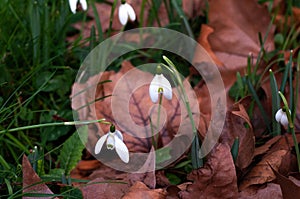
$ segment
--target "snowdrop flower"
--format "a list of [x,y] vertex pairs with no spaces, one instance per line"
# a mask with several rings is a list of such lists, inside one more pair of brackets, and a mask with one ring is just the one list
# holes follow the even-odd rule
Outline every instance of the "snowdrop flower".
[[[69,0],[69,5],[72,12],[74,15],[76,12],[77,4],[78,0]],[[79,0],[79,1],[81,5],[83,10],[87,10],[87,4],[86,0]]]
[[119,12],[118,13],[120,22],[122,25],[126,25],[127,21],[128,23],[128,17],[131,21],[135,21],[136,17],[135,11],[134,10],[132,6],[125,1],[122,1],[122,3],[119,8]]
[[95,146],[95,154],[101,153],[100,152],[105,141],[107,149],[111,150],[116,149],[116,151],[120,158],[123,162],[128,163],[129,161],[129,153],[128,149],[124,143],[123,141],[123,137],[120,131],[115,129],[115,125],[111,125],[110,130],[109,132],[100,138],[97,142]]
[[150,84],[149,90],[149,94],[151,99],[153,103],[157,102],[159,95],[159,94],[163,94],[163,96],[169,100],[173,99],[172,98],[172,90],[170,82],[165,78],[163,74],[159,73],[157,74],[156,74]]
[[279,109],[275,115],[275,117],[276,121],[286,127],[286,125],[287,127],[289,123],[288,118],[286,112],[281,109]]

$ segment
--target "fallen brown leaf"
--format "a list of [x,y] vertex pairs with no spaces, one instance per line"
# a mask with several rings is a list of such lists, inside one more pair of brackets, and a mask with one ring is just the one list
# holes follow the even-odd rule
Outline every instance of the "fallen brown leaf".
[[90,198],[96,198],[105,199],[110,198],[119,199],[128,191],[129,187],[127,183],[120,180],[119,181],[107,180],[103,179],[105,178],[96,178],[84,186],[80,188],[82,192],[83,196],[83,198],[89,199]]
[[243,190],[252,185],[260,185],[269,182],[273,181],[276,178],[270,166],[275,170],[278,170],[281,164],[284,157],[288,152],[288,150],[278,150],[263,157],[263,159],[251,169],[251,171],[245,176],[240,184],[239,189]]
[[235,139],[238,138],[239,142],[238,155],[235,163],[238,168],[242,170],[248,166],[252,161],[254,155],[255,143],[255,139],[253,131],[251,122],[247,112],[244,106],[247,106],[246,101],[242,100],[234,104],[227,113],[225,123],[222,134],[220,138],[220,142],[229,144],[229,147],[233,145]]
[[282,199],[282,195],[281,190],[279,185],[274,183],[267,183],[266,185],[262,185],[258,187],[249,187],[246,189],[240,192],[238,198],[241,199]]
[[210,57],[218,67],[223,66],[223,64],[218,58],[213,51],[211,45],[208,40],[208,36],[214,32],[213,28],[205,24],[202,24],[201,27],[201,31],[197,41],[200,45],[195,47],[197,48],[195,50],[195,55],[193,59],[193,64],[197,64],[202,62],[203,60],[203,56],[201,56],[202,50],[203,49],[198,49],[203,47]]
[[262,155],[269,151],[272,146],[279,141],[282,137],[283,136],[278,136],[274,137],[266,142],[266,143],[259,147],[255,148],[254,157],[258,155]]
[[[45,194],[53,194],[53,193],[48,187],[45,183],[41,183],[41,181],[40,177],[36,174],[31,165],[26,155],[23,155],[22,165],[23,177],[23,194],[28,193],[33,193],[38,194],[36,193]],[[41,197],[39,197],[22,197],[25,199],[37,199]],[[44,198],[49,198],[49,199],[54,197],[43,197]]]
[[133,199],[137,198],[150,199],[165,199],[166,197],[166,192],[162,189],[152,189],[154,190],[149,189],[146,185],[141,182],[136,182],[129,190],[129,192],[121,199]]
[[300,196],[300,186],[294,183],[291,179],[287,178],[281,174],[271,167],[273,172],[275,173],[277,182],[278,182],[280,186],[282,191],[283,199],[292,199],[296,198]]
[[[235,165],[241,169],[242,169],[246,168],[252,161],[254,155],[255,143],[255,138],[253,133],[253,129],[247,112],[242,104],[238,103],[233,107],[233,109],[231,113],[233,114],[232,119],[232,125],[233,129],[230,129],[231,133],[233,133],[235,137],[239,138],[239,147],[238,154]],[[248,126],[247,128],[245,125],[246,123]]]
[[[208,14],[209,21],[208,25],[215,30],[207,37],[212,49],[221,62],[225,65],[226,68],[238,68],[246,66],[247,62],[247,57],[251,52],[255,58],[260,50],[258,35],[259,31],[264,37],[267,32],[267,29],[270,23],[270,17],[266,8],[266,7],[260,5],[254,0],[247,0],[243,1],[235,0],[209,0],[209,16]],[[274,28],[272,28],[264,46],[267,51],[270,51],[274,49],[273,38]]]
[[188,180],[193,181],[193,184],[187,186],[187,191],[181,191],[180,194],[181,198],[215,198],[229,198],[227,199],[237,198],[238,191],[237,186],[237,180],[236,175],[235,168],[230,151],[230,147],[226,144],[220,143],[214,149],[208,157],[208,159],[203,168],[198,169],[191,172],[188,176]]

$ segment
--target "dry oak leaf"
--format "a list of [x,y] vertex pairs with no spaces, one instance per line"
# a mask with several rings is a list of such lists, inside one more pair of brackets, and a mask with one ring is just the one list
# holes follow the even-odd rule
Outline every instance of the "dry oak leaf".
[[277,183],[280,185],[282,191],[283,199],[291,199],[298,198],[300,195],[300,186],[298,185],[290,179],[284,176],[271,167],[276,176]]
[[165,199],[167,194],[165,190],[161,189],[149,189],[146,185],[141,182],[136,182],[129,190],[127,194],[122,197],[122,199],[133,199],[137,198],[150,199]]
[[[209,26],[215,30],[208,36],[208,40],[213,50],[220,61],[224,64],[226,68],[238,68],[246,66],[247,62],[247,57],[251,52],[255,58],[256,57],[260,49],[258,34],[260,32],[263,37],[266,35],[268,27],[271,21],[266,7],[258,4],[256,0],[246,0],[242,1],[238,0],[209,0]],[[267,51],[271,51],[274,49],[273,38],[274,28],[272,28],[268,35],[267,39],[264,46]]]
[[[223,67],[224,65],[222,61],[218,58],[212,48],[211,44],[208,40],[208,36],[215,31],[209,26],[203,24],[201,28],[201,32],[198,38],[198,41],[201,46],[197,46],[195,50],[195,55],[193,59],[193,65],[197,66],[206,67],[208,68],[212,66],[209,64],[203,64],[203,60],[209,63],[213,62],[218,68],[225,88],[225,92],[228,93],[233,84],[236,82],[236,75],[238,71],[242,76],[245,72],[243,68]],[[199,129],[200,132],[206,132],[210,122],[211,118],[212,107],[210,106],[211,102],[211,98],[210,93],[204,80],[201,80],[194,88],[197,94],[199,103],[201,108],[201,117]],[[231,107],[235,102],[227,93],[226,98],[227,107]],[[207,53],[209,56],[203,56],[203,48]],[[208,57],[212,58],[210,60],[206,60]],[[209,73],[203,74],[209,76]],[[196,71],[192,71],[193,75]],[[204,136],[206,135],[201,135]]]
[[[231,132],[234,137],[232,138],[238,138],[239,140],[239,147],[238,154],[235,165],[241,169],[242,169],[246,168],[252,161],[254,155],[255,145],[255,139],[252,126],[247,112],[243,105],[244,104],[238,103],[233,106],[231,113],[232,114],[231,121],[231,126],[232,128],[228,130]],[[249,125],[247,126],[249,127],[245,127],[245,124]]]
[[[293,148],[294,146],[293,136],[290,134],[285,133],[287,134],[282,135],[278,141],[270,148],[269,153],[276,152],[274,151],[281,150],[291,150],[292,146]],[[298,133],[297,132],[296,137],[298,141],[299,144],[300,141],[300,134]]]
[[282,199],[282,193],[279,185],[274,183],[267,183],[266,185],[262,185],[258,187],[249,187],[246,189],[240,192],[238,198],[241,199]]
[[190,186],[189,184],[186,191],[182,191],[179,193],[182,199],[189,198],[197,198],[201,199],[207,198],[214,199],[221,198],[226,199],[226,198],[230,199],[237,198],[238,191],[237,184],[237,180],[235,168],[230,150],[228,144],[219,143],[213,150],[208,157],[208,159],[203,168],[200,168],[197,170],[192,171],[192,173],[188,175],[188,180],[194,181]]
[[256,148],[255,147],[254,157],[259,156],[257,155],[262,155],[268,152],[273,145],[279,141],[282,137],[283,136],[276,136],[274,137],[266,142],[266,143],[261,146],[260,146]]
[[[90,175],[87,177],[83,176],[85,180],[86,179],[92,180],[94,182],[100,179],[102,180],[100,181],[108,181],[115,180],[119,181],[128,185],[127,189],[128,188],[137,182],[137,181],[142,182],[148,186],[150,188],[155,188],[156,186],[156,182],[155,169],[153,168],[151,172],[139,173],[127,173],[116,170],[103,164],[97,160],[93,160],[92,162],[98,162],[99,163],[94,165],[97,167],[92,168],[90,168],[94,170],[90,170]],[[76,168],[77,173],[71,173],[71,177],[76,177],[80,179],[82,179],[83,178],[79,175],[87,171],[86,170],[86,169],[91,167],[87,167],[83,165],[79,161],[79,163]],[[82,191],[88,192],[84,194],[88,194],[90,188],[91,189],[97,189],[98,185],[100,190],[105,189],[109,186],[119,187],[120,186],[110,185],[104,185],[103,183],[99,183],[92,186],[87,187]],[[151,157],[145,162],[149,162],[144,164],[145,166],[154,167],[155,165],[155,158]],[[122,186],[123,191],[126,191],[126,187]],[[150,164],[149,161],[153,161]],[[87,162],[91,162],[92,161],[85,161]]]
[[[29,193],[33,193],[38,194],[36,193],[45,194],[53,194],[53,193],[48,187],[45,183],[38,183],[42,181],[41,180],[40,177],[36,174],[31,165],[26,155],[23,155],[22,165],[23,177],[23,194]],[[41,197],[28,197],[24,196],[23,199],[37,199]],[[42,197],[45,198],[54,198],[50,196],[48,197]],[[35,184],[37,185],[32,185]]]
[[231,147],[237,137],[239,139],[239,143],[238,154],[235,164],[241,170],[249,166],[252,161],[254,155],[255,145],[255,139],[251,122],[245,107],[247,107],[247,100],[241,100],[233,105],[227,113],[226,115],[225,124],[222,133],[220,137],[220,143],[226,143]]
[[243,190],[250,186],[255,185],[260,185],[269,182],[273,181],[276,178],[270,166],[271,165],[274,170],[278,170],[281,164],[283,159],[288,152],[288,150],[279,150],[272,153],[265,155],[259,163],[253,167],[249,173],[245,176],[240,184],[239,189]]
[[201,31],[197,41],[201,46],[198,46],[197,44],[195,51],[195,55],[193,59],[193,63],[195,64],[200,63],[203,61],[203,56],[201,56],[201,54],[203,51],[202,49],[198,49],[203,47],[206,51],[210,57],[214,62],[217,66],[223,66],[223,64],[218,58],[213,51],[211,45],[208,40],[208,36],[214,32],[213,28],[205,24],[202,24],[201,27]]
[[83,198],[90,199],[90,198],[105,199],[111,198],[115,199],[119,199],[129,190],[129,186],[127,183],[120,180],[119,181],[105,180],[106,179],[100,177],[93,180],[84,186],[80,187],[81,190],[83,195]]

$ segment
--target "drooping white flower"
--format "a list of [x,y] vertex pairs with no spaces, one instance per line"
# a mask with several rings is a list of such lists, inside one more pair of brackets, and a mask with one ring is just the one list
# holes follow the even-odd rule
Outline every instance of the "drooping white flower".
[[134,10],[132,6],[126,2],[120,5],[118,14],[120,22],[122,25],[126,25],[126,24],[128,21],[129,18],[131,21],[135,21],[136,17],[135,11]]
[[[288,118],[286,112],[281,109],[279,109],[275,115],[275,117],[276,121],[286,127],[286,125],[287,127],[289,123]],[[289,111],[290,113],[290,110]]]
[[97,142],[95,146],[95,154],[96,154],[100,153],[101,149],[105,142],[106,142],[106,145],[107,149],[111,150],[116,149],[116,151],[120,158],[123,162],[128,163],[129,161],[129,152],[127,147],[124,143],[123,141],[123,137],[120,131],[115,129],[116,128],[112,125],[109,132],[100,138]]
[[[74,15],[76,12],[77,4],[78,0],[69,0],[69,5],[72,12]],[[87,10],[87,4],[86,0],[79,0],[80,3],[83,10]]]
[[165,78],[163,74],[156,74],[150,84],[149,90],[149,94],[151,99],[154,103],[158,101],[159,94],[163,94],[163,96],[169,100],[173,99],[172,98],[172,88],[170,82]]

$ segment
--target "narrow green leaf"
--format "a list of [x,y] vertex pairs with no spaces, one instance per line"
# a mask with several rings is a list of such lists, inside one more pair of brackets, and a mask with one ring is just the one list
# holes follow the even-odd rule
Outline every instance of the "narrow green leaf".
[[192,159],[192,165],[194,169],[197,169],[203,166],[203,161],[204,160],[200,159],[200,146],[199,142],[198,135],[196,135],[192,143],[191,153]]
[[0,163],[6,170],[10,170],[11,167],[9,165],[3,157],[4,156],[0,155]]
[[295,121],[297,109],[297,104],[299,96],[299,88],[300,84],[299,86],[300,70],[300,52],[299,52],[297,57],[296,74],[296,79],[295,98],[294,102],[295,102],[292,106],[292,120]]
[[294,102],[294,95],[293,80],[293,75],[292,58],[293,51],[290,52],[290,56],[289,63],[290,63],[289,70],[289,95],[290,93],[289,102],[292,109]]
[[85,144],[82,143],[86,143],[88,135],[88,128],[86,125],[81,127],[75,132],[74,132],[72,136],[67,139],[63,145],[63,148],[62,148],[59,156],[58,159],[60,163],[60,167],[65,170],[65,175],[69,175],[71,171],[81,159],[82,154],[82,150],[85,148]]
[[270,133],[271,131],[271,130],[269,126],[269,120],[267,115],[265,111],[257,94],[252,84],[251,83],[249,78],[247,78],[248,82],[247,80],[247,85],[249,89],[249,90],[253,97],[262,115],[264,122],[265,123],[267,128]]
[[289,61],[286,66],[284,71],[282,80],[280,88],[280,90],[283,94],[284,93],[284,89],[286,85],[290,69],[290,68],[292,64],[292,58],[291,56],[293,55],[290,55],[290,57]]
[[159,164],[171,159],[170,151],[172,150],[168,147],[163,147],[165,148],[161,148],[155,151],[156,163],[157,164]]
[[237,156],[238,158],[239,144],[239,137],[236,137],[233,144],[231,149],[231,153],[233,158],[233,161],[236,162]]
[[280,109],[280,99],[278,93],[278,88],[276,79],[271,69],[270,72],[270,82],[272,97],[272,124],[273,136],[276,136],[281,134],[281,129],[280,124],[276,121],[274,117],[275,117],[276,112]]
[[178,14],[179,15],[183,22],[184,27],[185,27],[187,32],[190,37],[194,39],[194,35],[192,29],[189,24],[187,19],[183,11],[179,5],[178,4],[177,0],[172,0],[171,2],[175,9]]
[[103,32],[101,23],[100,18],[98,14],[98,12],[95,6],[95,5],[94,1],[92,4],[91,2],[92,9],[95,17],[94,18],[96,22],[96,26],[98,34],[98,40],[96,41],[100,42],[104,40]]

